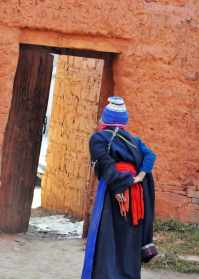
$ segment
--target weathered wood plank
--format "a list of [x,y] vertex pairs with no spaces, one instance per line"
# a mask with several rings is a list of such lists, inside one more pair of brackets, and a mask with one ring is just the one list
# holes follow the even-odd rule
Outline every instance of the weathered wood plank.
[[28,227],[29,220],[33,195],[42,135],[42,128],[46,110],[53,64],[53,57],[47,53],[37,50],[32,47],[23,46],[20,50],[19,60],[13,90],[13,94],[11,107],[3,145],[2,176],[2,186],[0,189],[0,230],[11,233],[21,232],[25,232]]

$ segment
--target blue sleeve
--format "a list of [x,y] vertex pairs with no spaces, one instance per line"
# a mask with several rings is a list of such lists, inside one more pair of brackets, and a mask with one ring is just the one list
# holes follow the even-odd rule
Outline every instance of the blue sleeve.
[[139,171],[143,171],[147,173],[151,172],[153,168],[156,158],[156,154],[148,147],[145,145],[139,137],[136,137],[135,140],[137,141],[138,147],[144,158],[141,166],[139,170]]

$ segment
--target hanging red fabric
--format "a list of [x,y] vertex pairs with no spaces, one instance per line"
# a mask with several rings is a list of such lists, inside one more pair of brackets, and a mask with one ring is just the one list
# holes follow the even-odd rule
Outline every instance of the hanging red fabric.
[[[119,203],[120,208],[120,212],[121,211],[128,213],[130,208],[131,217],[133,226],[134,225],[138,225],[140,221],[144,219],[144,204],[143,187],[141,183],[137,183],[132,185],[123,193],[125,197],[125,201]],[[123,172],[130,171],[134,177],[137,173],[135,166],[131,163],[123,162],[118,162],[120,163],[116,163],[116,169],[119,171]]]

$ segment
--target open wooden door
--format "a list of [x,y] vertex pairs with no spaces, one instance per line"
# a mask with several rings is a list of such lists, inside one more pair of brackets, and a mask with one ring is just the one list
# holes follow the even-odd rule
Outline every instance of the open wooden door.
[[51,120],[49,132],[49,142],[47,155],[46,157],[47,165],[44,176],[42,178],[42,207],[56,210],[70,214],[74,217],[79,218],[83,218],[83,199],[85,186],[87,182],[89,159],[89,152],[88,143],[89,137],[96,129],[102,74],[104,62],[102,59],[96,59],[83,57],[60,55],[57,61],[54,92],[54,96]]
[[14,85],[12,102],[5,137],[3,149],[3,155],[1,177],[2,186],[0,189],[0,230],[9,233],[25,232],[28,227],[31,210],[35,181],[37,170],[42,134],[42,130],[47,106],[53,63],[53,56],[46,52],[27,46],[21,46],[19,60]]

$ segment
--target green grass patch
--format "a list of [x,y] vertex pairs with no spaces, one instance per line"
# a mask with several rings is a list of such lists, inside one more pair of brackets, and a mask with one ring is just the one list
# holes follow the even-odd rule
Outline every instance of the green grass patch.
[[199,273],[199,263],[196,262],[186,261],[178,258],[178,256],[185,256],[190,255],[195,256],[199,256],[199,229],[197,225],[191,225],[183,224],[178,221],[173,220],[169,220],[165,221],[157,220],[154,226],[154,236],[155,242],[158,248],[159,254],[155,259],[145,266],[156,269],[167,269],[180,272],[191,273]]
[[199,273],[199,264],[197,264],[194,262],[189,262],[179,259],[178,259],[176,255],[171,253],[169,253],[162,256],[159,256],[155,259],[151,261],[151,263],[145,265],[146,268],[155,269],[164,269],[177,272],[186,273]]

